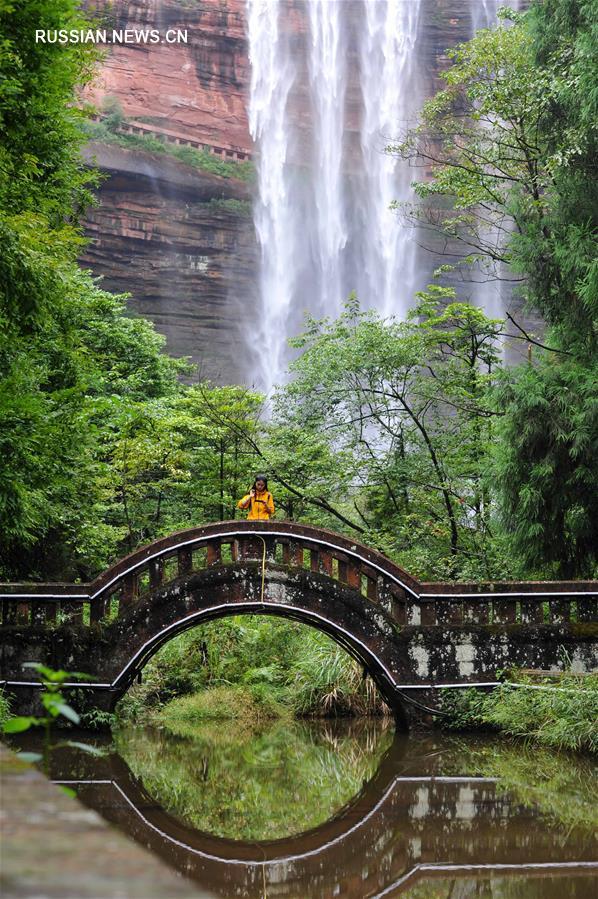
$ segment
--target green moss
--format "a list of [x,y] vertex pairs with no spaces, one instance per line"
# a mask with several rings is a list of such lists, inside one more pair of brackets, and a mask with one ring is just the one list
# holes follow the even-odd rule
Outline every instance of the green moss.
[[206,205],[211,208],[217,210],[221,210],[230,212],[247,219],[251,216],[252,206],[250,202],[245,200],[241,200],[234,198],[212,198]]

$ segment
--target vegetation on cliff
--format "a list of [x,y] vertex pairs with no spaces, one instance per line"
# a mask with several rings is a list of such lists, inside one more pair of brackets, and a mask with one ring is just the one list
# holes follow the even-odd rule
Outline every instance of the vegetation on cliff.
[[186,164],[205,172],[223,177],[246,181],[253,181],[255,169],[252,162],[247,161],[233,162],[221,158],[208,150],[178,145],[158,136],[147,134],[130,134],[119,130],[125,119],[119,108],[112,105],[110,114],[100,121],[86,121],[83,128],[88,139],[117,145],[128,149],[139,150],[143,152],[170,156]]

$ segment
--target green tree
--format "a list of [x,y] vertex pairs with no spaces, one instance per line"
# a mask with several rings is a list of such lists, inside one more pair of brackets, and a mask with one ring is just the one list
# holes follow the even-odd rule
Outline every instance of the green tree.
[[512,239],[513,262],[527,277],[527,300],[542,312],[550,326],[548,340],[557,353],[542,352],[532,369],[517,370],[507,378],[501,397],[506,414],[498,470],[507,522],[513,529],[513,544],[531,567],[547,566],[558,576],[594,576],[598,559],[598,461],[595,450],[598,440],[598,243],[598,182],[596,178],[598,99],[598,3],[594,0],[548,0],[534,3],[527,20],[533,64],[542,81],[550,85],[549,102],[542,110],[535,137],[546,182],[538,205],[541,213],[531,216],[527,199],[517,195],[515,209],[524,226]]
[[597,368],[596,241],[598,190],[595,177],[597,92],[595,88],[598,8],[597,0],[534,2],[527,16],[512,14],[513,26],[478,33],[474,39],[451,52],[453,65],[444,76],[448,86],[424,106],[421,123],[397,149],[405,156],[432,169],[432,178],[415,186],[423,204],[413,213],[421,225],[463,245],[461,263],[482,265],[499,277],[502,263],[521,279],[519,289],[528,304],[541,313],[550,327],[542,344],[519,328],[519,337],[540,345],[533,353],[532,364],[505,372],[498,397],[504,414],[498,431],[496,476],[502,495],[503,517],[513,550],[534,573],[549,572],[569,576],[591,574],[596,561],[596,495],[598,464],[593,447],[598,439],[598,425],[594,389]]
[[34,534],[51,530],[61,518],[46,487],[52,481],[56,494],[77,492],[71,476],[77,469],[87,441],[81,427],[81,397],[70,339],[72,264],[80,243],[75,221],[83,205],[89,201],[88,185],[94,176],[85,170],[78,150],[82,139],[79,124],[81,116],[72,103],[75,85],[84,82],[90,73],[93,54],[89,47],[36,44],[33,36],[42,19],[45,27],[78,27],[81,21],[74,0],[35,0],[19,5],[1,0],[0,9],[0,525],[3,534],[0,567],[5,577],[18,573],[20,552],[35,541]]
[[521,208],[527,227],[514,244],[513,251],[518,265],[527,275],[530,301],[544,314],[561,346],[581,358],[595,358],[598,347],[598,257],[596,251],[598,220],[598,181],[596,177],[598,100],[598,0],[535,0],[526,21],[531,40],[531,54],[535,69],[551,88],[538,123],[537,136],[543,170],[547,173],[545,189],[542,196],[542,218],[530,220],[526,207]]
[[[398,557],[409,570],[424,576],[454,576],[475,570],[489,575],[492,570],[491,496],[482,478],[492,432],[494,414],[489,397],[497,356],[495,342],[501,326],[473,306],[452,302],[453,294],[450,289],[436,288],[419,296],[419,303],[405,322],[383,321],[373,312],[363,312],[353,300],[338,321],[312,321],[307,332],[296,343],[304,352],[293,365],[294,378],[278,397],[273,428],[294,440],[287,448],[289,465],[297,469],[300,463],[289,458],[298,445],[293,436],[304,432],[299,448],[318,449],[320,460],[327,465],[311,474],[316,489],[343,511],[346,523],[363,532],[365,537]],[[305,477],[310,478],[312,455]]]
[[0,0],[0,579],[89,578],[124,551],[167,530],[231,514],[239,483],[245,484],[252,451],[228,425],[218,424],[216,413],[231,419],[241,432],[254,432],[258,400],[239,389],[185,388],[177,376],[189,368],[164,354],[164,341],[146,320],[126,316],[125,299],[103,291],[75,262],[82,243],[78,218],[91,198],[89,188],[97,178],[80,155],[84,115],[77,108],[75,91],[90,78],[96,56],[90,45],[35,43],[35,28],[85,28],[76,0],[27,0],[17,3]]
[[178,529],[211,521],[235,518],[236,503],[251,481],[255,465],[255,456],[250,443],[256,432],[256,420],[262,399],[241,387],[216,387],[203,384],[197,387],[181,388],[175,395],[133,403],[128,401],[121,403],[112,440],[107,455],[112,502],[105,518],[121,529],[124,539],[122,549],[129,551],[137,545]]
[[540,200],[549,174],[541,168],[541,154],[534,138],[540,121],[551,102],[552,84],[537,71],[532,58],[531,39],[519,15],[515,25],[477,32],[475,39],[446,52],[453,65],[442,74],[447,86],[423,105],[419,125],[408,133],[403,142],[387,149],[410,160],[413,166],[430,170],[433,176],[412,185],[420,201],[408,211],[420,227],[448,246],[448,256],[461,258],[442,267],[443,271],[476,265],[485,269],[486,277],[501,278],[501,264],[513,262],[510,235],[524,227],[523,211],[516,206],[515,196],[525,198],[528,215],[541,220],[543,210]]

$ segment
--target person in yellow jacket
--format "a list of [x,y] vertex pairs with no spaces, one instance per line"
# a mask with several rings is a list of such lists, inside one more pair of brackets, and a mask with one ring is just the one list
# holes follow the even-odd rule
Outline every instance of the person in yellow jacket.
[[249,493],[244,496],[238,503],[238,508],[244,510],[249,509],[248,520],[268,520],[274,515],[275,509],[272,495],[267,488],[267,479],[265,475],[258,474]]

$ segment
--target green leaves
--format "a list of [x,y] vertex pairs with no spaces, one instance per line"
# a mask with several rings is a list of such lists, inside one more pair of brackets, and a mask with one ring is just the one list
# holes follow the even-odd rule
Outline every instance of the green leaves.
[[84,680],[90,676],[80,672],[67,672],[61,669],[57,670],[53,669],[38,662],[25,662],[22,667],[34,670],[39,674],[43,683],[54,684],[61,684],[68,680],[75,679]]
[[[34,762],[42,761],[47,774],[49,763],[50,751],[59,746],[69,746],[99,757],[104,754],[103,750],[88,744],[75,741],[63,741],[52,744],[51,737],[53,728],[60,717],[64,718],[71,724],[80,725],[80,715],[66,702],[60,690],[61,685],[72,680],[83,679],[89,676],[80,673],[57,670],[38,662],[23,663],[23,667],[35,670],[41,679],[43,688],[40,697],[41,704],[48,713],[46,717],[24,716],[8,717],[3,723],[1,729],[4,734],[15,734],[24,732],[35,726],[41,726],[45,730],[44,753],[19,753],[19,757],[25,761]],[[68,795],[74,795],[71,790]]]
[[41,698],[42,704],[51,717],[56,718],[60,715],[66,718],[75,725],[79,724],[80,719],[78,714],[65,702],[60,694],[44,693]]
[[2,729],[4,733],[11,734],[23,732],[38,724],[42,724],[44,720],[33,716],[17,716],[10,719],[4,723]]
[[[598,490],[598,456],[590,449],[598,440],[596,404],[598,343],[598,265],[595,258],[598,229],[598,183],[596,179],[598,97],[595,60],[598,43],[598,5],[595,0],[533,2],[526,15],[508,14],[513,26],[481,31],[472,40],[450,52],[452,64],[443,77],[447,86],[423,106],[420,124],[395,151],[432,170],[432,177],[414,186],[424,203],[411,211],[414,219],[436,238],[449,242],[450,262],[438,268],[438,275],[472,265],[481,266],[490,278],[504,262],[520,275],[519,294],[550,326],[542,342],[555,352],[547,354],[534,349],[533,366],[505,371],[497,397],[502,415],[494,451],[505,548],[510,544],[510,557],[536,576],[591,576],[596,571],[598,532],[595,498]],[[467,350],[467,330],[460,312],[461,349],[453,343],[455,353]],[[466,385],[461,385],[458,402],[468,407],[470,399]],[[430,325],[440,333],[445,327],[442,319],[430,317]],[[480,456],[470,459],[474,467],[489,464]],[[464,257],[454,263],[459,243]],[[487,359],[493,370],[500,361]],[[492,347],[492,336],[482,350]]]
[[594,576],[598,559],[598,537],[595,524],[598,519],[598,470],[595,448],[598,443],[598,364],[586,364],[569,357],[556,359],[547,355],[535,366],[528,366],[505,374],[497,397],[506,413],[500,424],[500,443],[496,448],[496,473],[503,500],[502,511],[515,550],[522,555],[531,572],[546,571],[551,575],[565,577]]

